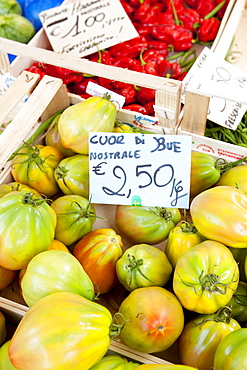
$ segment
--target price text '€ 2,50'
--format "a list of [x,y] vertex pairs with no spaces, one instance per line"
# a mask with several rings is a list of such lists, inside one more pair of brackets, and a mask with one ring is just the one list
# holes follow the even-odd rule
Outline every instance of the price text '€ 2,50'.
[[[91,172],[100,180],[100,184],[104,184],[104,177],[110,186],[100,186],[101,191],[109,197],[113,196],[129,198],[133,198],[132,187],[128,185],[128,180],[141,193],[142,189],[147,189],[152,192],[157,192],[158,187],[168,191],[170,206],[176,207],[179,199],[188,196],[188,191],[184,191],[183,180],[176,175],[181,172],[176,166],[181,160],[183,153],[181,142],[177,140],[173,140],[167,141],[165,135],[143,135],[127,134],[132,144],[126,146],[126,134],[117,134],[105,135],[95,134],[90,137],[90,152]],[[172,158],[169,154],[173,153]],[[148,146],[145,142],[148,141]]]

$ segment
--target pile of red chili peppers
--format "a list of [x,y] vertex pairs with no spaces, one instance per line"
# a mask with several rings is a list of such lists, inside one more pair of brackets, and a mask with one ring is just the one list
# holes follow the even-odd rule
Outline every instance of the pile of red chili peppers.
[[[139,34],[139,37],[115,45],[105,50],[101,50],[87,57],[91,61],[163,77],[182,80],[196,59],[195,51],[191,49],[194,42],[198,42],[209,46],[215,38],[219,29],[221,20],[228,4],[229,0],[120,0],[125,10]],[[86,92],[88,81],[92,81],[125,97],[125,104],[123,108],[145,114],[154,115],[153,107],[155,96],[155,90],[126,83],[88,75],[75,71],[38,62],[34,62],[32,67],[25,69],[38,74],[42,77],[46,75],[61,78],[67,87],[68,91],[86,98],[90,96]]]

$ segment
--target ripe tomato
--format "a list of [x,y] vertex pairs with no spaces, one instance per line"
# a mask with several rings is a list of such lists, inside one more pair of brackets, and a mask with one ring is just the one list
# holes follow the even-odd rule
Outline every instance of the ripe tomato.
[[75,246],[73,250],[73,254],[79,261],[95,285],[95,292],[103,294],[112,289],[118,282],[116,267],[117,260],[123,255],[123,245],[121,237],[111,228],[100,228],[92,231],[85,235]]
[[146,243],[152,245],[163,242],[167,238],[169,233],[181,219],[180,211],[176,208],[145,207],[143,206],[133,206],[119,205],[116,207],[115,218],[115,224],[120,233],[128,239],[134,244]]
[[9,348],[9,354],[12,364],[20,370],[52,370],[56,369],[65,370],[71,369],[76,370],[87,370],[101,359],[105,354],[109,348],[111,339],[112,316],[109,310],[102,305],[91,301],[77,294],[66,292],[62,292],[49,295],[38,301],[34,306],[29,309],[20,322],[11,340]]
[[193,366],[201,370],[211,370],[213,367],[214,355],[219,344],[228,333],[241,328],[238,322],[232,318],[230,308],[225,306],[214,314],[200,315],[189,321],[185,326],[178,340],[178,345],[179,357],[182,364]]
[[177,339],[183,330],[184,322],[184,316],[182,307],[175,295],[164,288],[160,287],[144,287],[133,290],[121,303],[118,311],[124,318],[119,317],[119,321],[124,324],[119,336],[122,341],[128,346],[142,352],[148,353],[159,352],[164,350],[171,346]]
[[41,194],[51,197],[57,193],[59,189],[58,185],[54,177],[54,171],[63,157],[62,153],[57,149],[51,146],[45,146],[43,145],[31,146],[21,149],[12,161],[12,174],[15,181],[25,184],[33,188]]
[[153,286],[164,286],[168,281],[172,272],[172,267],[165,254],[165,253],[156,247],[145,244],[138,244],[140,245],[135,245],[127,249],[122,256],[117,262],[116,267],[118,279],[123,286],[129,291],[142,287]]
[[227,335],[222,341],[219,345],[216,351],[214,361],[214,370],[241,370],[247,369],[247,355],[246,357],[247,349],[247,328],[242,328],[232,332]]
[[55,170],[54,175],[57,182],[60,188],[64,194],[73,194],[80,195],[84,197],[89,198],[89,160],[87,155],[78,154],[63,159]]
[[190,206],[190,210],[192,221],[197,229],[205,238],[217,241],[226,245],[227,246],[237,248],[247,248],[247,196],[241,190],[228,186],[218,186],[204,191],[195,197],[192,201]]
[[24,275],[21,280],[21,287],[23,298],[29,307],[33,306],[38,301],[42,298],[50,294],[61,291],[66,292],[72,292],[82,296],[90,300],[94,300],[94,288],[93,283],[77,259],[72,254],[59,250],[49,250],[38,254],[32,258],[27,267]]
[[78,195],[65,195],[57,198],[51,205],[51,207],[55,212],[57,216],[57,223],[55,231],[55,239],[57,239],[63,243],[68,246],[78,241],[86,234],[91,231],[96,218],[95,210],[93,206],[88,199]]
[[165,248],[165,252],[171,264],[175,268],[178,258],[185,252],[189,249],[203,241],[204,239],[200,233],[199,234],[193,223],[189,223],[181,220],[180,224],[173,228],[170,232],[168,236],[167,243]]
[[214,313],[229,302],[234,292],[237,288],[239,279],[239,271],[238,266],[232,254],[226,246],[218,242],[210,240],[206,240],[197,245],[186,252],[179,258],[175,268],[173,280],[173,287],[174,291],[184,308],[198,313],[205,314]]
[[90,370],[131,370],[139,366],[139,364],[128,360],[118,355],[107,355],[102,358],[98,363],[93,366]]
[[50,249],[53,250],[60,250],[65,251],[70,253],[70,251],[65,245],[65,244],[60,241],[56,239],[54,239],[51,244],[49,248],[50,251]]
[[18,191],[16,192],[11,192],[0,199],[0,227],[1,233],[0,262],[1,266],[8,269],[19,270],[26,267],[30,260],[37,254],[48,249],[54,237],[57,218],[53,209],[48,205],[44,199],[35,197],[33,194],[26,191]]

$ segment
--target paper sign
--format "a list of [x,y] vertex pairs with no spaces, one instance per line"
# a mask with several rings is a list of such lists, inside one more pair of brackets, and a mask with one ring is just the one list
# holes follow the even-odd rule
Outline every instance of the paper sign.
[[91,81],[89,81],[87,85],[86,92],[87,93],[93,96],[104,96],[107,92],[110,96],[110,99],[116,106],[118,110],[122,108],[125,102],[125,97],[112,91],[105,88]]
[[54,51],[63,54],[72,54],[78,57],[82,57],[122,42],[139,36],[123,7],[119,0],[81,0],[66,5],[62,5],[43,11],[39,15],[40,19]]
[[90,181],[90,194],[92,203],[105,204],[170,207],[177,208],[189,208],[190,178],[191,154],[191,135],[172,135],[121,133],[98,133],[92,132],[89,137]]
[[188,73],[183,81],[182,94],[182,101],[184,104],[185,96],[187,90],[210,96],[209,110],[207,118],[212,121],[224,127],[235,130],[247,109],[247,72],[244,71],[224,60],[217,57],[207,46],[200,54],[197,60]]

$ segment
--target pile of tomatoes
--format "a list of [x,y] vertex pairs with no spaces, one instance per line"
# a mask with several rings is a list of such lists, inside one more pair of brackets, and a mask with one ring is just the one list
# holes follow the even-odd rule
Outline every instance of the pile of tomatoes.
[[[4,288],[17,278],[23,299],[30,308],[19,324],[11,340],[6,343],[3,325],[0,355],[0,361],[6,360],[10,369],[30,370],[59,369],[83,370],[115,369],[122,360],[125,369],[171,369],[166,365],[142,365],[116,357],[109,359],[106,355],[112,339],[117,339],[133,349],[146,353],[160,353],[176,345],[179,358],[174,369],[229,370],[247,368],[246,350],[247,346],[247,180],[246,157],[232,164],[204,153],[193,152],[191,158],[191,198],[189,211],[173,208],[115,205],[114,210],[114,225],[95,228],[95,221],[99,218],[96,206],[90,202],[89,185],[88,132],[95,131],[110,132],[124,130],[126,125],[116,122],[117,109],[107,98],[91,97],[60,112],[54,117],[46,133],[45,142],[28,144],[14,153],[11,166],[13,182],[0,185],[0,289]],[[115,291],[117,305],[115,313],[101,303],[101,298]],[[116,296],[119,291],[123,292],[121,297]]]

